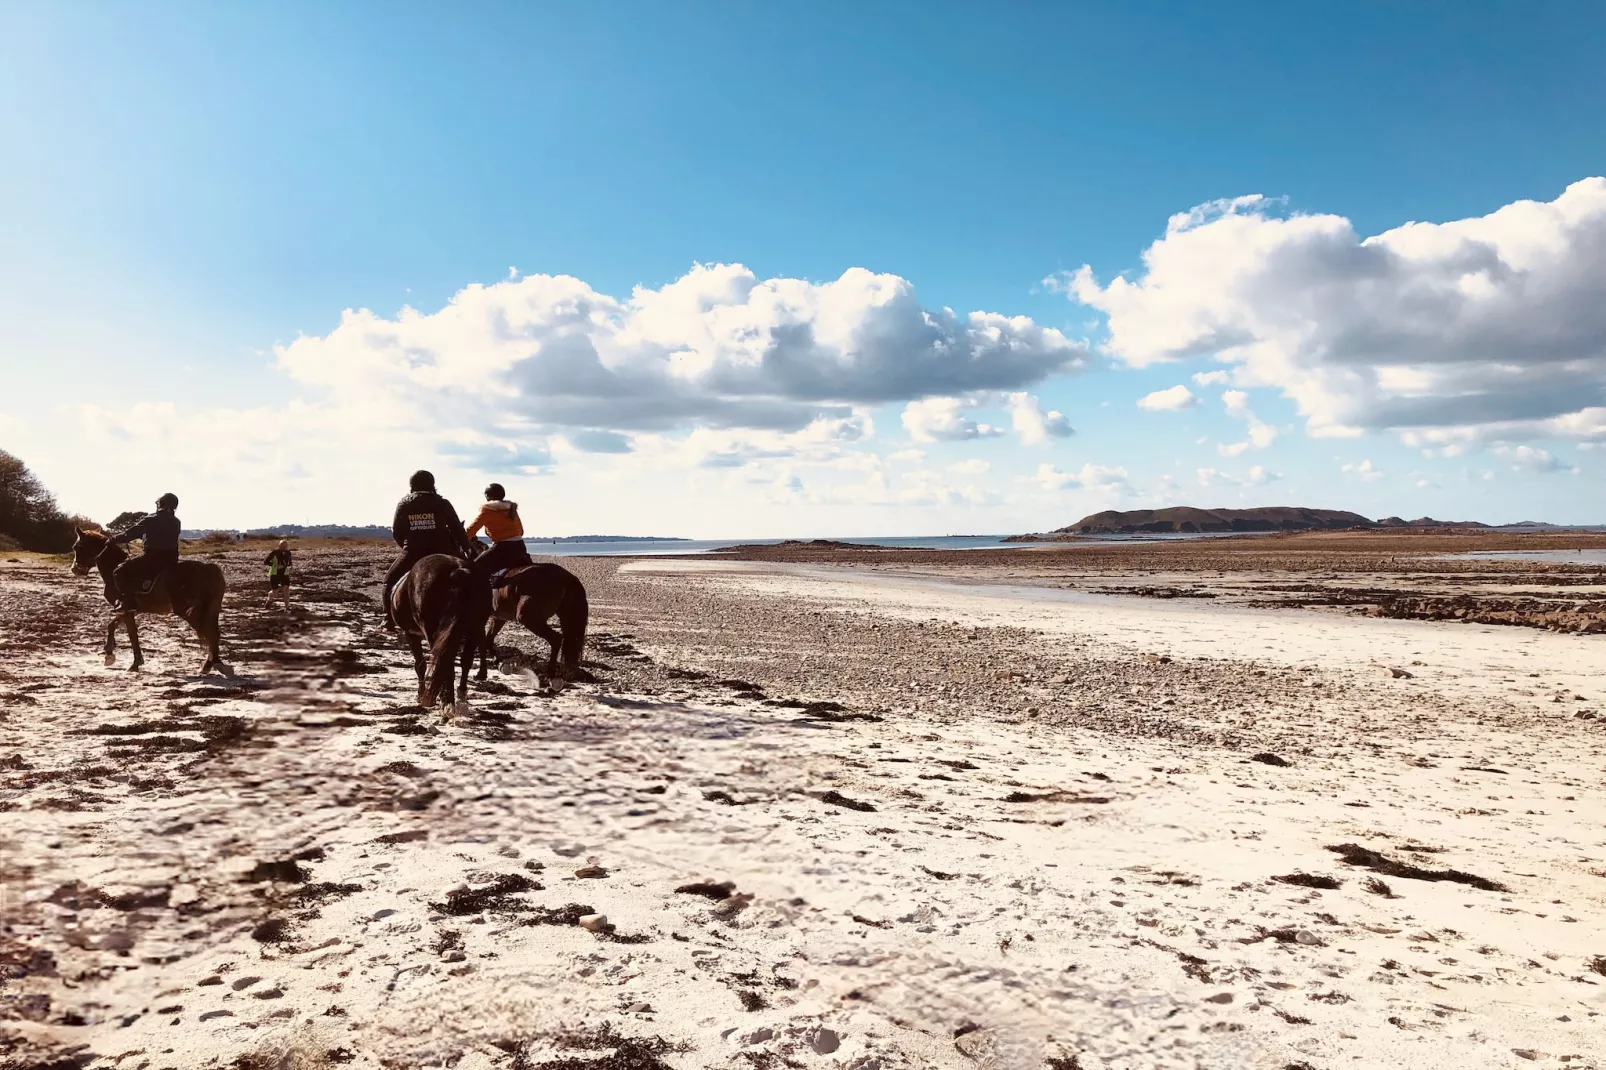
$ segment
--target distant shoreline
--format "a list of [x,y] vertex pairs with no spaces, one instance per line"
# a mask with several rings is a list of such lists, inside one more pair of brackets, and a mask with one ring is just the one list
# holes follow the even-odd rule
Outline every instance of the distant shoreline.
[[[377,525],[358,526],[338,525],[286,525],[282,526],[247,529],[185,529],[180,536],[185,540],[196,540],[220,533],[250,538],[279,537],[333,537],[389,539],[392,533],[389,527]],[[686,542],[694,540],[682,537],[603,535],[558,536],[526,536],[524,541],[547,544],[609,542]]]

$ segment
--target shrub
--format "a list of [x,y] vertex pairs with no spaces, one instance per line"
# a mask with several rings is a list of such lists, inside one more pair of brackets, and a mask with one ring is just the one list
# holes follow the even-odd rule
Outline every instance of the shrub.
[[90,521],[62,513],[53,496],[19,458],[0,449],[0,536],[8,536],[24,549],[52,553],[64,552],[70,549],[75,537],[75,525],[88,525]]

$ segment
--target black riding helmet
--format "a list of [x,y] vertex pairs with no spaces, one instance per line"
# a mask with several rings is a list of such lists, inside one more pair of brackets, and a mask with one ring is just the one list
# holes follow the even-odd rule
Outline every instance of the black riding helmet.
[[492,482],[484,490],[484,497],[489,501],[501,501],[505,499],[506,495],[505,489],[501,484]]
[[157,509],[168,510],[175,510],[179,504],[179,500],[175,494],[170,492],[162,494],[156,501]]
[[431,492],[435,490],[435,478],[432,473],[426,470],[418,470],[409,478],[409,489],[414,492]]

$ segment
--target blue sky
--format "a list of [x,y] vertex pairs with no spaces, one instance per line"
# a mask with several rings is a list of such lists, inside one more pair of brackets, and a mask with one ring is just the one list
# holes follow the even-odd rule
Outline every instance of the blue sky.
[[[0,8],[0,314],[0,445],[25,457],[69,506],[104,516],[176,488],[193,524],[382,519],[413,466],[432,464],[467,501],[492,470],[542,510],[552,533],[866,534],[1049,528],[1096,508],[1164,504],[1309,504],[1386,513],[1599,522],[1606,332],[1595,318],[1603,214],[1593,187],[1558,201],[1573,183],[1606,173],[1605,12],[1585,5],[945,5],[487,5],[456,13],[422,5],[22,4]],[[1075,359],[1027,331],[1003,348],[1037,353],[1015,373],[952,370],[897,347],[925,345],[918,323],[876,319],[885,287],[843,286],[816,316],[812,289],[761,313],[740,298],[749,329],[799,322],[850,340],[799,356],[825,385],[745,381],[735,405],[722,364],[662,380],[675,418],[609,417],[610,381],[571,405],[553,400],[550,370],[508,379],[521,356],[432,320],[381,360],[340,327],[343,309],[370,309],[382,327],[407,306],[434,315],[467,286],[538,275],[572,275],[629,320],[632,287],[661,290],[697,265],[745,265],[753,279],[828,285],[856,267],[902,280],[920,308],[955,310],[960,339],[971,311],[1021,318],[1087,350]],[[1329,300],[1345,250],[1410,222],[1480,220],[1523,200],[1561,206],[1450,232],[1462,252],[1394,245],[1380,284]],[[703,295],[651,331],[650,353],[610,333],[601,358],[611,372],[703,337]],[[487,393],[433,405],[419,358],[446,374],[483,378]],[[1027,394],[1077,433],[1020,433],[1008,394]],[[858,358],[854,331],[880,331],[879,371],[833,384],[830,370]],[[1408,313],[1377,292],[1442,293],[1471,293],[1469,306]],[[562,296],[504,286],[476,308],[491,318]],[[1492,293],[1454,281],[1472,247],[1497,251]],[[1249,193],[1275,199],[1218,208],[1170,236],[1168,218]],[[1138,399],[1182,384],[1195,407],[1141,410]],[[1162,240],[1180,264],[1161,286],[1144,254]],[[1300,231],[1278,225],[1305,217],[1349,223]],[[1119,301],[1105,289],[1116,275],[1142,284]],[[907,405],[954,398],[913,421]],[[1215,293],[1211,258],[1236,282]],[[1530,346],[1561,319],[1563,342]],[[826,426],[795,427],[810,404]],[[309,339],[288,363],[276,350]]]

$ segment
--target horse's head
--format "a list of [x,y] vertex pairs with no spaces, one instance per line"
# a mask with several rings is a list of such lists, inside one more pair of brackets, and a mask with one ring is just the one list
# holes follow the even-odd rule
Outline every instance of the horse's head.
[[73,562],[71,566],[72,573],[77,576],[88,575],[94,567],[97,560],[109,543],[108,537],[103,533],[94,529],[75,528],[76,538],[73,547]]

